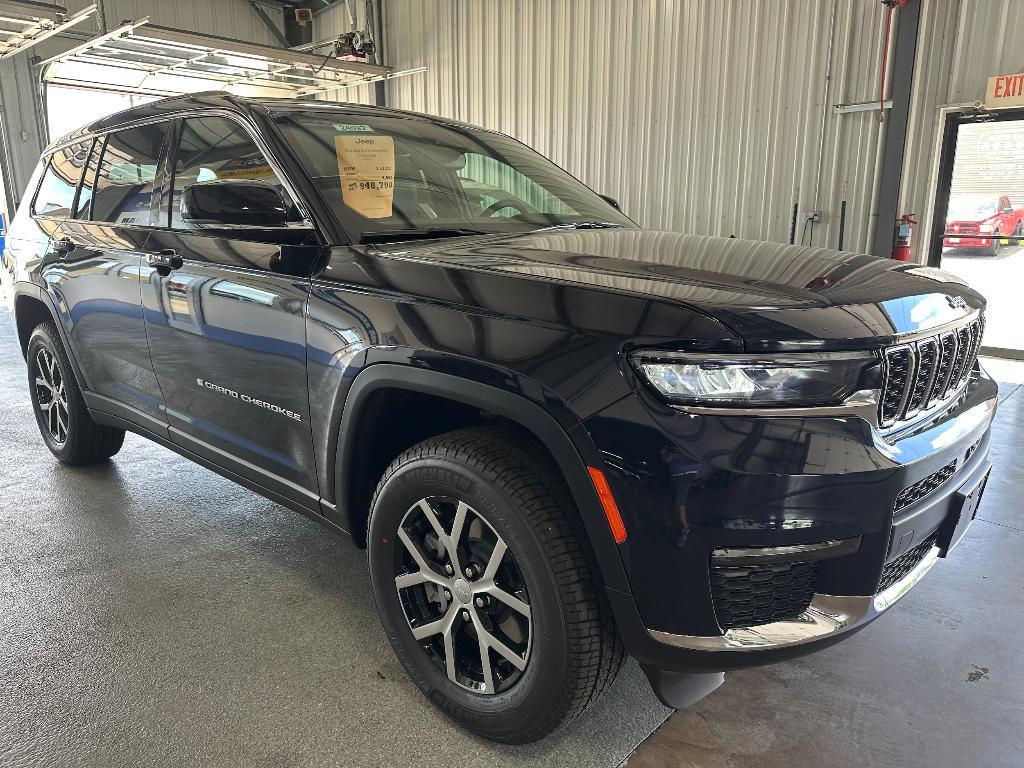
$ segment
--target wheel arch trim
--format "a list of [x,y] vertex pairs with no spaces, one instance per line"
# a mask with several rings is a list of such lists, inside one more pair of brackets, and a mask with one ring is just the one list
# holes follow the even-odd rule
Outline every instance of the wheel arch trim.
[[[42,304],[48,311],[60,337],[62,343],[70,361],[76,381],[80,389],[84,391],[90,389],[88,381],[78,363],[77,357],[68,337],[66,330],[54,305],[50,294],[34,283],[30,282],[19,281],[14,284],[13,291],[13,312],[15,323],[15,329],[19,334],[19,346],[21,345],[20,332],[18,328],[18,307],[21,299],[30,299]],[[26,349],[22,349],[23,355]]]
[[576,505],[605,586],[628,592],[628,584],[620,553],[609,528],[586,466],[601,462],[596,447],[590,443],[582,426],[578,425],[567,431],[549,412],[524,396],[486,384],[446,373],[399,364],[377,363],[367,367],[355,377],[344,403],[334,467],[334,487],[338,513],[353,532],[357,514],[350,502],[351,486],[348,468],[353,465],[362,410],[374,393],[384,389],[404,389],[445,398],[508,418],[532,434],[546,446],[554,458]]

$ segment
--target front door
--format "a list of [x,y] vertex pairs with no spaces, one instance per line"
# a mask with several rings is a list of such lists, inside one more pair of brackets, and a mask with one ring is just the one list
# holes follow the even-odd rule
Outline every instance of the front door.
[[270,229],[197,226],[183,221],[179,211],[180,191],[190,184],[218,179],[245,178],[283,187],[260,149],[238,122],[224,116],[188,118],[181,123],[179,148],[174,157],[172,186],[163,214],[169,218],[152,232],[146,251],[155,258],[182,257],[179,269],[160,266],[143,286],[143,302],[155,373],[166,403],[171,439],[182,447],[313,509],[319,496],[312,447],[307,386],[304,317],[310,289],[308,270],[294,267],[292,258],[310,232],[297,227]]

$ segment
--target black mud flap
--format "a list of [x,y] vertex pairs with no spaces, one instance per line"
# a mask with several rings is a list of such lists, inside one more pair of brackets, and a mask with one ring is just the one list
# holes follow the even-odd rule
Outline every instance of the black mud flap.
[[657,698],[666,706],[673,709],[682,709],[699,701],[717,689],[724,681],[724,672],[684,673],[664,670],[640,664]]

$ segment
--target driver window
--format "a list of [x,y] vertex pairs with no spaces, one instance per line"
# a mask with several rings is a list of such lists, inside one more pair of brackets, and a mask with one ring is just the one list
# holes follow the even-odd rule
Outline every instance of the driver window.
[[264,154],[240,124],[228,118],[217,116],[188,118],[183,122],[182,133],[176,160],[170,209],[170,227],[187,230],[190,226],[182,221],[180,210],[181,192],[187,185],[220,179],[234,179],[255,180],[276,188],[290,205],[295,221],[299,218],[293,202],[280,179],[270,166]]
[[528,211],[546,214],[559,214],[572,215],[578,213],[549,192],[542,186],[513,168],[490,156],[466,153],[464,166],[459,172],[459,180],[471,212],[475,216],[512,218]]

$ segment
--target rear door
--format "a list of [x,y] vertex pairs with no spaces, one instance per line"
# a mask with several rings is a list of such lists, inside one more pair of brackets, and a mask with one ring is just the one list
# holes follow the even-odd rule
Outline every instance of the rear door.
[[51,161],[56,177],[83,179],[72,207],[53,235],[57,254],[43,273],[57,304],[89,390],[86,394],[90,407],[122,415],[156,432],[164,432],[159,392],[151,364],[141,304],[141,284],[149,272],[141,256],[148,237],[155,178],[171,123],[166,122],[125,129],[58,150]]
[[265,152],[239,121],[224,114],[183,118],[178,127],[159,222],[146,246],[153,258],[181,257],[182,265],[176,269],[161,268],[144,283],[144,305],[155,373],[166,401],[171,439],[182,447],[315,509],[319,495],[312,449],[307,388],[304,314],[310,290],[309,265],[320,249],[306,246],[313,232],[297,212],[293,225],[273,228],[188,225],[178,211],[181,192],[187,185],[220,179],[257,180],[284,189]]

